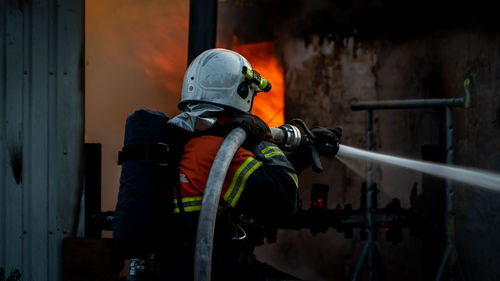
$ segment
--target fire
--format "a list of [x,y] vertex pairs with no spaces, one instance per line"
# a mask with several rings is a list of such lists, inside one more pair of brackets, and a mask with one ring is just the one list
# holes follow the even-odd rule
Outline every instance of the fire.
[[[85,2],[85,28],[86,32],[85,45],[85,102],[86,106],[85,119],[85,142],[102,143],[102,210],[113,210],[116,202],[120,172],[120,168],[116,164],[116,156],[123,142],[124,125],[127,115],[140,108],[147,108],[162,111],[171,118],[178,113],[177,105],[180,99],[183,76],[187,66],[189,1],[177,0],[172,1],[156,0],[143,1],[129,0],[111,0],[107,1],[89,0]],[[269,42],[235,46],[235,50],[245,55],[256,69],[274,85],[270,93],[260,93],[254,103],[254,113],[260,116],[271,126],[281,125],[283,121],[283,72],[273,54],[273,44]]]
[[270,92],[266,93],[262,92],[258,94],[254,101],[253,110],[252,108],[253,113],[261,118],[270,126],[275,127],[284,124],[284,83],[283,70],[274,55],[274,46],[272,42],[258,42],[260,43],[242,44],[236,44],[231,48],[245,57],[250,63],[254,69],[258,72],[272,84],[272,88]]

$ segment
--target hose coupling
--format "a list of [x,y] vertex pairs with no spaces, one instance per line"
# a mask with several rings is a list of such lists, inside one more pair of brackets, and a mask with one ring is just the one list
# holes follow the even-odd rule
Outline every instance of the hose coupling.
[[285,149],[289,151],[292,151],[299,147],[302,141],[302,135],[299,129],[295,126],[287,124],[277,127],[283,131],[283,138],[282,143]]

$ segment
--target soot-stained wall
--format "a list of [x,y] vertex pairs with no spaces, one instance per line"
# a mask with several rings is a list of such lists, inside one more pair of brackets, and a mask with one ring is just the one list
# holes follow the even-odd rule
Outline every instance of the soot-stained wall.
[[[367,3],[331,1],[298,4],[292,1],[281,8],[272,6],[281,13],[269,25],[276,48],[275,52],[284,69],[286,101],[285,121],[300,117],[311,126],[342,126],[344,134],[342,144],[364,148],[365,112],[351,112],[349,105],[351,99],[372,100],[427,98],[450,98],[463,96],[465,78],[470,77],[472,84],[472,109],[455,108],[453,112],[454,124],[454,161],[458,165],[500,172],[500,34],[494,26],[500,26],[490,14],[491,8],[479,3],[473,7],[454,9],[460,5],[448,6],[444,4],[427,9],[425,3],[405,6],[387,1],[371,1]],[[384,241],[381,230],[377,244],[389,280],[433,280],[444,246],[444,181],[399,168],[375,165],[375,179],[380,188],[378,205],[383,208],[394,196],[400,199],[404,208],[410,207],[410,191],[415,186],[419,193],[419,212],[427,226],[422,237],[413,237],[405,229],[402,242],[395,245]],[[291,231],[279,231],[277,243],[257,248],[259,258],[277,267],[307,280],[350,280],[363,244],[359,239],[345,239],[342,234],[330,229],[314,237],[309,230]],[[500,236],[496,235],[500,220],[500,194],[472,186],[455,183],[456,225],[457,249],[466,280],[498,280],[500,275],[496,269],[500,256]],[[445,137],[444,111],[439,109],[376,111],[374,115],[374,147],[376,151],[417,159],[443,161]],[[324,174],[316,174],[309,170],[300,175],[301,191],[305,209],[309,207],[310,190],[313,183],[330,184],[329,205],[352,203],[354,208],[359,208],[361,184],[364,176],[363,161],[343,159],[324,159]],[[421,16],[411,16],[415,12]]]

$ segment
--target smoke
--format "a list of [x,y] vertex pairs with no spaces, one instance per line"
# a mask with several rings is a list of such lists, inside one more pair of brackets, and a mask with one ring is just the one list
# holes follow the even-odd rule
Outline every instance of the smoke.
[[178,113],[177,104],[180,99],[182,80],[187,64],[188,21],[189,17],[189,0],[153,0],[145,1],[123,0],[108,0],[102,1],[90,0],[86,2],[85,85],[86,89],[85,98],[86,110],[85,141],[102,143],[102,210],[114,210],[119,184],[120,167],[116,165],[118,152],[122,147],[125,121],[128,115],[139,108],[147,108],[161,111],[171,117]]

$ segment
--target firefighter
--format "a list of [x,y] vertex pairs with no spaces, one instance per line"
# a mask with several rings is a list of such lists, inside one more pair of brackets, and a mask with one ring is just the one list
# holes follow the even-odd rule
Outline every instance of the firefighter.
[[[173,224],[164,250],[157,254],[167,280],[193,280],[194,257],[198,218],[205,186],[215,156],[226,135],[234,128],[241,127],[246,131],[247,137],[242,146],[237,150],[228,170],[222,189],[215,233],[212,270],[212,280],[298,280],[293,277],[256,260],[253,250],[262,238],[265,225],[290,218],[297,210],[299,202],[297,174],[307,167],[307,160],[304,161],[304,148],[291,156],[295,163],[291,163],[284,153],[273,143],[269,127],[258,117],[250,114],[255,94],[263,89],[266,85],[254,83],[244,75],[245,71],[252,70],[250,63],[238,53],[223,49],[211,49],[202,53],[190,64],[185,74],[182,90],[182,97],[179,107],[183,112],[168,122],[187,132],[188,137],[182,142],[178,168],[179,180],[174,195]],[[323,144],[338,142],[338,136],[327,129],[319,128],[315,131],[324,138]]]

